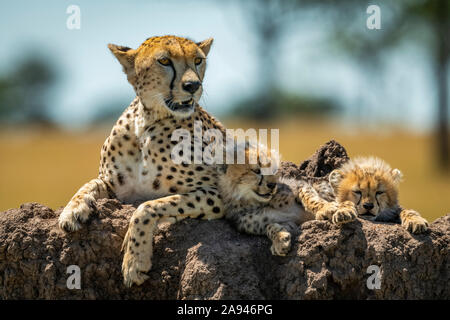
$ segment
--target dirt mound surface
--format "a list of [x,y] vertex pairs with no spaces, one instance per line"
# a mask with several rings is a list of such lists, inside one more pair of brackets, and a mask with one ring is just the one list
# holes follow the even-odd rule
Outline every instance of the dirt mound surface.
[[[450,299],[450,269],[448,249],[450,244],[450,215],[442,217],[431,224],[429,232],[418,236],[411,235],[399,225],[373,222],[359,219],[340,228],[326,221],[311,221],[302,225],[298,236],[294,239],[292,251],[285,257],[274,257],[269,252],[269,239],[237,233],[225,220],[208,221],[188,220],[172,225],[160,226],[154,240],[153,268],[149,273],[150,279],[141,286],[128,289],[123,284],[120,270],[122,257],[120,247],[128,226],[128,221],[136,207],[122,204],[118,200],[102,199],[97,202],[98,215],[78,232],[67,235],[57,227],[57,219],[62,209],[55,211],[36,203],[26,203],[19,208],[0,213],[0,298],[5,299],[240,299],[419,299]],[[333,140],[319,149],[312,157],[298,166],[292,163],[284,163],[282,170],[284,175],[322,179],[333,169],[348,160],[345,149]],[[68,289],[67,281],[70,276],[66,269],[71,265],[78,265],[81,273],[81,289]],[[379,270],[380,289],[369,289],[367,268],[372,265]]]

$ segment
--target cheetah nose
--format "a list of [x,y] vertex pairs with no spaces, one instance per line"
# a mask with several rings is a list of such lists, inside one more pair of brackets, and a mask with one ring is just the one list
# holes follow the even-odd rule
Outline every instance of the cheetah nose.
[[365,209],[370,210],[374,208],[374,204],[372,203],[367,203],[369,202],[365,203],[364,202],[363,206]]
[[267,186],[268,188],[273,190],[275,188],[276,184],[274,183],[267,183]]
[[202,84],[198,81],[187,81],[182,84],[183,91],[184,90],[192,94],[194,94],[198,89],[201,85]]

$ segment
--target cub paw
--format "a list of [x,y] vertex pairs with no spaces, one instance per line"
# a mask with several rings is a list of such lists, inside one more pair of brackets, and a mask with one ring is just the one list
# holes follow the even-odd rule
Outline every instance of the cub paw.
[[95,198],[89,195],[85,195],[84,198],[71,200],[61,213],[58,220],[59,227],[63,230],[67,232],[71,232],[79,230],[81,227],[81,223],[86,222],[89,218],[90,214],[95,210]]
[[402,222],[402,226],[404,227],[410,232],[414,234],[418,234],[426,232],[428,229],[429,225],[426,219],[425,219],[420,216],[411,216],[413,217],[409,217]]
[[281,256],[285,256],[289,251],[291,247],[291,234],[286,231],[282,231],[277,234],[277,236],[270,249],[272,254],[274,255]]
[[331,202],[329,203],[316,213],[316,219],[319,220],[331,220],[334,214],[338,209],[339,208],[336,203]]
[[335,224],[342,224],[350,222],[355,220],[357,216],[357,212],[355,207],[352,205],[344,205],[339,207],[332,217],[332,222]]

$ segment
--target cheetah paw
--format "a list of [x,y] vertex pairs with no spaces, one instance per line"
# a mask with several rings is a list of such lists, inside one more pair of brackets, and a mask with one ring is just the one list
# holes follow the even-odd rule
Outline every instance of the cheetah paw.
[[145,252],[135,252],[131,250],[128,246],[130,236],[128,231],[122,246],[122,250],[126,250],[123,260],[122,265],[122,272],[125,286],[129,288],[134,284],[140,285],[150,277],[144,273],[151,270],[152,265],[151,260],[151,255]]
[[135,258],[128,257],[124,257],[124,260],[122,266],[122,272],[124,279],[124,283],[126,287],[130,288],[133,284],[140,285],[150,277],[144,273],[147,272],[151,269],[151,261],[149,264],[149,268],[146,270],[140,268],[141,264],[137,262]]
[[290,232],[282,231],[278,233],[275,242],[274,240],[270,249],[272,254],[274,255],[281,256],[285,256],[289,251],[291,247],[291,236]]
[[329,203],[323,208],[317,212],[316,217],[317,220],[327,220],[331,219],[334,213],[338,210],[338,206],[333,203]]
[[417,216],[409,218],[405,221],[403,221],[402,225],[410,232],[414,234],[418,234],[423,233],[427,231],[429,225],[426,219],[425,219],[420,216]]
[[81,223],[86,222],[89,218],[90,214],[94,211],[95,207],[95,198],[89,195],[85,195],[81,201],[71,201],[63,210],[59,217],[58,221],[59,227],[63,230],[67,232],[71,232],[79,230],[81,227]]
[[357,213],[356,208],[352,207],[341,207],[333,214],[332,218],[332,222],[335,224],[344,224],[352,221],[356,219],[357,215]]

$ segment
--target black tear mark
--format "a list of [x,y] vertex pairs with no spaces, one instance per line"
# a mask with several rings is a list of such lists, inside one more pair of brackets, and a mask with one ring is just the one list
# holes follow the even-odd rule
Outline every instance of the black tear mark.
[[[170,62],[170,66],[173,71],[173,75],[172,79],[170,83],[170,90],[173,90],[174,86],[174,82],[176,78],[176,70],[172,62]],[[172,97],[172,92],[171,95]]]

